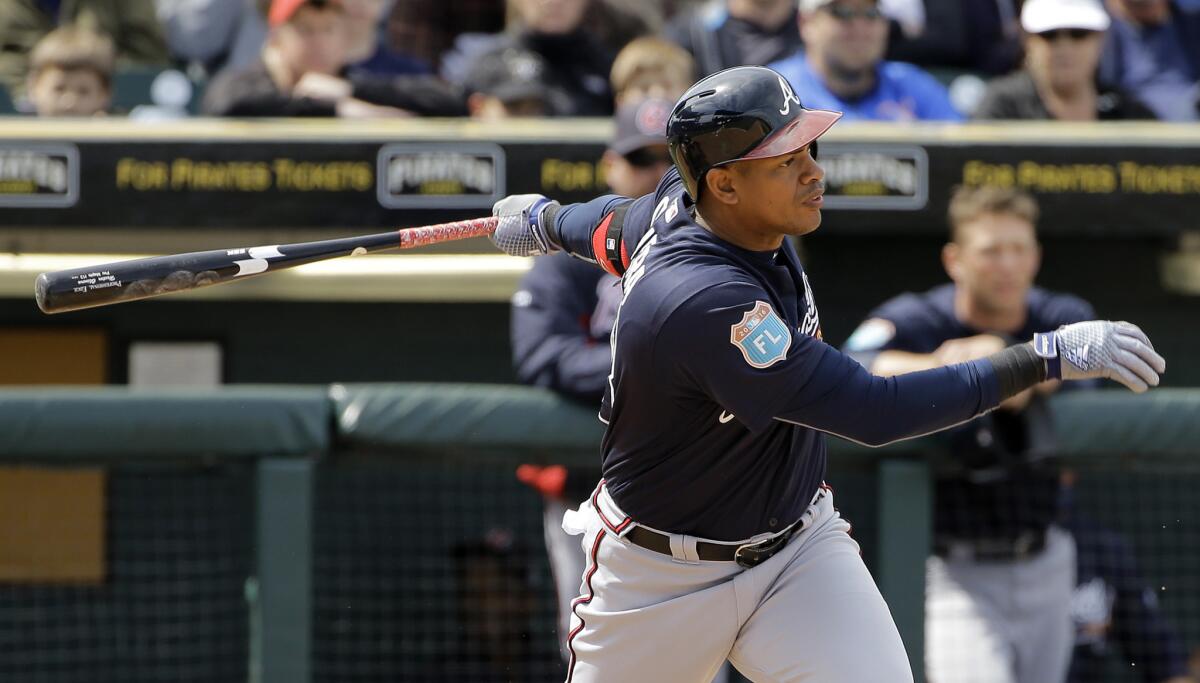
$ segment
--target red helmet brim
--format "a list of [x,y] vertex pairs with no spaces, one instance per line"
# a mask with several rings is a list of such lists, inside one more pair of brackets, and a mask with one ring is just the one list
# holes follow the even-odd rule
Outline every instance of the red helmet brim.
[[787,125],[766,138],[757,146],[749,152],[741,156],[740,159],[759,159],[773,157],[791,153],[804,147],[825,133],[842,117],[842,113],[833,111],[802,109],[801,115]]

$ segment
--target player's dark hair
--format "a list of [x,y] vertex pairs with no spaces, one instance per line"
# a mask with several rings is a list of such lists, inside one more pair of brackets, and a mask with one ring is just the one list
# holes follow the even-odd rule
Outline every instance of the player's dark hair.
[[984,215],[991,214],[1013,215],[1027,221],[1036,228],[1039,215],[1039,209],[1036,199],[1029,193],[1018,188],[995,186],[980,186],[974,187],[961,185],[954,188],[948,211],[950,230],[950,241],[957,242],[964,226]]

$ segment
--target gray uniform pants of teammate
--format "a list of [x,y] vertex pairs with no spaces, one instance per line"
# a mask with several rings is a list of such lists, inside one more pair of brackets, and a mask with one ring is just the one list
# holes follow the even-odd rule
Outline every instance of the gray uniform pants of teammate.
[[927,678],[930,683],[1061,683],[1066,676],[1074,644],[1074,628],[1070,613],[1070,601],[1075,582],[1075,544],[1069,533],[1056,527],[1049,528],[1044,550],[1028,559],[990,562],[932,557],[927,564],[926,629],[926,656]]
[[676,558],[636,546],[622,538],[635,523],[622,524],[623,514],[603,491],[597,511],[590,503],[563,519],[566,530],[582,534],[587,563],[580,597],[576,599],[571,625],[568,683],[694,683],[711,679],[726,659],[754,683],[911,683],[912,676],[901,639],[888,609],[862,561],[857,543],[848,535],[849,525],[835,512],[831,493],[825,492],[805,513],[805,527],[781,551],[755,568],[744,568],[732,562],[712,562],[695,560],[695,537],[672,535]]

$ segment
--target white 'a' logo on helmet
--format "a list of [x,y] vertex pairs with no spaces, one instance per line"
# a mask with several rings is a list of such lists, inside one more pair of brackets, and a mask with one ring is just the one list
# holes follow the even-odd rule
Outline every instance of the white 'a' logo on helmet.
[[781,75],[777,75],[778,80],[784,97],[783,108],[779,110],[781,115],[789,115],[791,103],[795,102],[799,107],[801,103],[797,95],[796,96],[790,85]]

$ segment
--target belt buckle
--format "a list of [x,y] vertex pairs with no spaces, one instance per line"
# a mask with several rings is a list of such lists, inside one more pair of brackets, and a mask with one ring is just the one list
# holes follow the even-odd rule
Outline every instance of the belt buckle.
[[791,535],[789,532],[770,539],[758,542],[741,545],[735,550],[734,561],[740,566],[747,568],[752,568],[764,562],[774,555],[787,542]]

